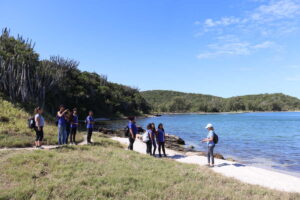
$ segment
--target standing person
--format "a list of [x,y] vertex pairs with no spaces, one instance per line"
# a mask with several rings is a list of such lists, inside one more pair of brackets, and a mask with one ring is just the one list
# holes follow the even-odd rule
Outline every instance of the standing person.
[[147,125],[147,131],[146,129],[148,136],[149,134],[149,140],[150,141],[146,142],[146,146],[147,148],[146,153],[152,155],[152,125],[150,124]]
[[157,131],[155,127],[155,124],[153,123],[151,123],[152,133],[152,135],[151,140],[152,138],[153,151],[152,155],[155,156],[156,151],[157,147],[156,142]]
[[206,142],[208,146],[208,150],[207,154],[208,160],[208,166],[213,167],[214,167],[214,155],[213,153],[215,145],[214,140],[214,134],[215,136],[214,128],[212,124],[208,124],[205,128],[208,130],[208,134],[207,137],[202,140],[202,142]]
[[68,144],[68,141],[71,129],[71,123],[72,113],[68,110],[65,115],[66,127],[66,133],[65,144]]
[[93,131],[95,121],[94,120],[93,115],[94,115],[93,111],[89,111],[89,114],[86,119],[87,129],[87,142],[88,144],[92,144],[91,139]]
[[35,118],[34,116],[35,124],[36,139],[35,142],[36,148],[41,148],[42,150],[42,142],[44,135],[43,129],[45,122],[44,124],[44,119],[42,115],[43,111],[40,107],[37,107],[35,110]]
[[161,122],[158,126],[157,135],[157,141],[158,145],[159,157],[162,157],[161,152],[161,148],[162,150],[165,158],[167,156],[165,150],[165,133],[164,128],[162,123]]
[[134,118],[133,116],[128,118],[129,120],[128,126],[129,132],[129,144],[128,148],[129,150],[133,150],[133,145],[135,141],[136,137],[136,135],[138,131],[136,124],[135,117]]
[[58,144],[61,145],[65,144],[66,140],[66,124],[65,115],[67,111],[68,113],[68,111],[62,104],[59,108],[59,112],[58,110],[57,115],[58,122],[57,120],[58,128]]
[[76,142],[76,136],[78,125],[78,119],[77,108],[73,108],[73,112],[71,120],[71,126],[70,124],[71,129],[70,136],[70,143],[74,145],[78,144]]

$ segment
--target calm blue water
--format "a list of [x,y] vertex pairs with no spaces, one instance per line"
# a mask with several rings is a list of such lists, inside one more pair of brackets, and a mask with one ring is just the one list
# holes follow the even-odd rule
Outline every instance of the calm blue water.
[[[206,150],[206,145],[200,143],[200,140],[208,134],[204,128],[207,123],[211,123],[215,126],[215,130],[219,137],[219,143],[216,148],[216,152],[220,153],[226,157],[231,157],[243,163],[249,164],[266,168],[271,168],[288,172],[296,173],[296,175],[300,175],[300,112],[281,112],[279,113],[254,113],[232,114],[211,114],[205,115],[197,114],[165,115],[161,117],[138,119],[137,124],[144,127],[151,122],[164,124],[166,132],[172,134],[179,136],[186,141],[187,146],[191,145],[195,146],[197,150]],[[121,127],[126,126],[126,121],[116,121],[108,126]]]

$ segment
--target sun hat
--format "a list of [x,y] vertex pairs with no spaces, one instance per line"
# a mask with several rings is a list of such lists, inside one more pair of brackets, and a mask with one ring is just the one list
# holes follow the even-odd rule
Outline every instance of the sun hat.
[[206,129],[211,128],[213,128],[213,125],[209,123],[210,124],[207,124],[206,128],[205,126]]

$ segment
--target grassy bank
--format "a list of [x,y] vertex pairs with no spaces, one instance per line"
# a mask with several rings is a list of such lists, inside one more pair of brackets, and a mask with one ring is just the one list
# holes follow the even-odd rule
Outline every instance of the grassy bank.
[[183,164],[167,159],[157,159],[145,155],[141,155],[135,152],[124,151],[120,144],[107,138],[99,137],[94,137],[96,142],[94,146],[74,146],[48,151],[4,151],[0,152],[0,161],[1,165],[0,172],[0,199],[173,199],[252,199],[299,199],[300,195],[275,191],[266,189],[256,186],[248,185],[214,173],[209,169],[193,165]]
[[[35,134],[34,130],[27,128],[27,121],[30,115],[30,114],[25,111],[22,107],[15,105],[7,101],[0,97],[0,147],[28,147],[33,145],[35,138]],[[54,124],[50,124],[46,122],[46,125],[44,129],[44,144],[57,144],[57,128]],[[77,135],[78,140],[82,140],[82,132]]]

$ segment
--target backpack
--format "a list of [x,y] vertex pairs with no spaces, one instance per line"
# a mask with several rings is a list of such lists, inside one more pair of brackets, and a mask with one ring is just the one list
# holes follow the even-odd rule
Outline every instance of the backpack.
[[214,132],[213,141],[216,145],[217,144],[219,140],[219,138],[217,134],[215,133]]
[[34,117],[30,117],[28,120],[28,128],[32,129],[36,127],[34,126],[36,126]]
[[147,131],[143,133],[142,138],[143,142],[146,143],[150,140],[150,137],[148,131]]

